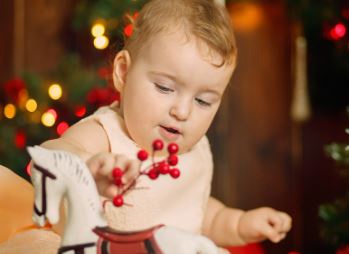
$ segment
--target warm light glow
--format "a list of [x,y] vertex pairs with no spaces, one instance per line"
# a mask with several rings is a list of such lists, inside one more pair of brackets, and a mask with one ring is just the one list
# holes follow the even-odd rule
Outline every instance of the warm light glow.
[[93,25],[91,29],[91,33],[94,37],[98,37],[104,35],[105,31],[106,30],[104,25],[100,23],[97,23]]
[[31,99],[27,100],[27,101],[25,106],[27,110],[27,111],[31,112],[35,112],[37,108],[37,103],[34,99]]
[[62,89],[60,85],[58,84],[53,84],[49,87],[48,92],[48,93],[51,99],[55,100],[59,100],[57,99],[61,98],[62,94]]
[[63,121],[64,122],[60,122],[57,126],[56,130],[59,135],[61,135],[67,130],[69,126],[67,122]]
[[255,29],[259,27],[263,22],[265,17],[264,16],[263,10],[261,6],[256,3],[244,2],[234,3],[228,5],[228,10],[232,18],[232,22],[235,29],[240,31],[247,32]]
[[48,112],[46,112],[42,115],[41,120],[42,124],[47,127],[52,127],[55,123],[55,117],[52,113],[47,111]]
[[106,36],[102,35],[103,36],[99,36],[94,39],[94,44],[95,48],[102,50],[106,48],[109,44],[109,40]]
[[6,118],[11,119],[15,117],[16,113],[16,107],[12,104],[7,104],[4,108],[4,115]]

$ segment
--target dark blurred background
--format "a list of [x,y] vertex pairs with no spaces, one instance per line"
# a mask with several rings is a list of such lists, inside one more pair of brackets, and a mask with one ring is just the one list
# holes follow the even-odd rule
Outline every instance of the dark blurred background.
[[[286,240],[279,244],[263,243],[266,253],[277,254],[294,251],[311,254],[334,253],[349,243],[349,225],[345,224],[338,230],[332,230],[338,218],[338,210],[335,205],[331,212],[322,214],[333,224],[324,224],[324,217],[319,216],[319,207],[345,195],[348,186],[337,165],[324,149],[327,144],[349,142],[345,130],[349,125],[346,108],[349,100],[349,1],[343,0],[283,0],[246,0],[242,1],[226,1],[226,6],[232,18],[239,49],[238,67],[226,94],[220,110],[209,133],[216,165],[213,187],[213,194],[229,205],[244,209],[250,209],[262,206],[270,206],[290,213],[293,218],[293,228]],[[110,80],[110,61],[117,50],[122,47],[123,38],[133,31],[124,15],[135,18],[137,11],[145,1],[77,0],[5,0],[0,3],[0,163],[27,179],[26,166],[29,159],[24,146],[37,144],[61,134],[67,127],[93,111],[99,106],[118,99],[118,94],[112,91]],[[349,202],[343,202],[342,207],[348,215],[340,217],[343,222],[349,221]]]

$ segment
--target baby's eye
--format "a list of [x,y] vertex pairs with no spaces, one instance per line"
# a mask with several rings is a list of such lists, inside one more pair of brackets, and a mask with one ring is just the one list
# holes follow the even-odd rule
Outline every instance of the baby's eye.
[[195,99],[199,105],[206,107],[210,107],[212,104],[206,101],[199,98],[195,98]]
[[157,90],[161,92],[162,93],[167,93],[174,92],[174,90],[164,86],[160,85],[156,83],[154,83]]

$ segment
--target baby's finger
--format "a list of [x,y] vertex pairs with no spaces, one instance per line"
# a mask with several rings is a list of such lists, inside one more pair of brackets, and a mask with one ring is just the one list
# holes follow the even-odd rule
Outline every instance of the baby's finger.
[[283,227],[283,220],[281,216],[278,215],[280,214],[271,214],[273,215],[269,216],[269,221],[271,225],[277,232],[281,232]]
[[282,219],[283,223],[282,224],[281,232],[287,232],[291,229],[292,223],[292,218],[287,214],[282,212],[280,215]]
[[277,243],[280,239],[279,240],[279,236],[278,232],[272,227],[270,226],[266,226],[263,228],[261,233],[267,238],[271,241],[275,243]]
[[111,184],[107,186],[104,193],[104,196],[110,199],[114,198],[118,193],[118,187],[116,185],[112,184]]
[[280,241],[286,237],[286,233],[281,233],[279,236],[279,241]]
[[139,173],[140,169],[140,165],[141,165],[140,161],[134,160],[130,160],[127,162],[127,166],[123,178],[122,176],[122,180],[124,183],[128,183],[131,182],[136,178]]
[[98,171],[98,174],[103,176],[107,176],[111,181],[112,179],[113,178],[109,176],[112,174],[110,174],[114,167],[115,167],[115,163],[116,159],[115,155],[111,154],[104,154],[106,155],[102,158],[103,160],[103,162],[101,166]]
[[93,156],[86,161],[86,164],[89,168],[92,174],[92,175],[103,174],[103,172],[107,171],[108,168],[112,167],[113,162],[114,164],[114,159],[112,155],[107,153],[100,153]]

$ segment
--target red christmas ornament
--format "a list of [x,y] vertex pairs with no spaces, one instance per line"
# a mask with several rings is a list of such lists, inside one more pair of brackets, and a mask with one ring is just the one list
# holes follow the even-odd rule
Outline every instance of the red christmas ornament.
[[125,26],[124,30],[124,34],[128,37],[130,37],[132,35],[133,31],[133,24],[127,24],[129,25]]
[[26,89],[26,85],[24,81],[22,79],[18,78],[13,78],[15,79],[10,80],[3,85],[3,88],[6,96],[11,102],[18,103],[19,99],[19,94],[20,96],[21,91]]
[[24,149],[26,145],[27,136],[26,136],[25,132],[24,132],[20,130],[21,131],[17,131],[15,135],[15,144],[18,149]]
[[119,101],[120,100],[120,96],[119,92],[115,91],[114,89],[110,87],[105,87],[107,88],[94,88],[88,92],[87,97],[87,101],[88,103],[97,107],[108,105],[115,101]]

